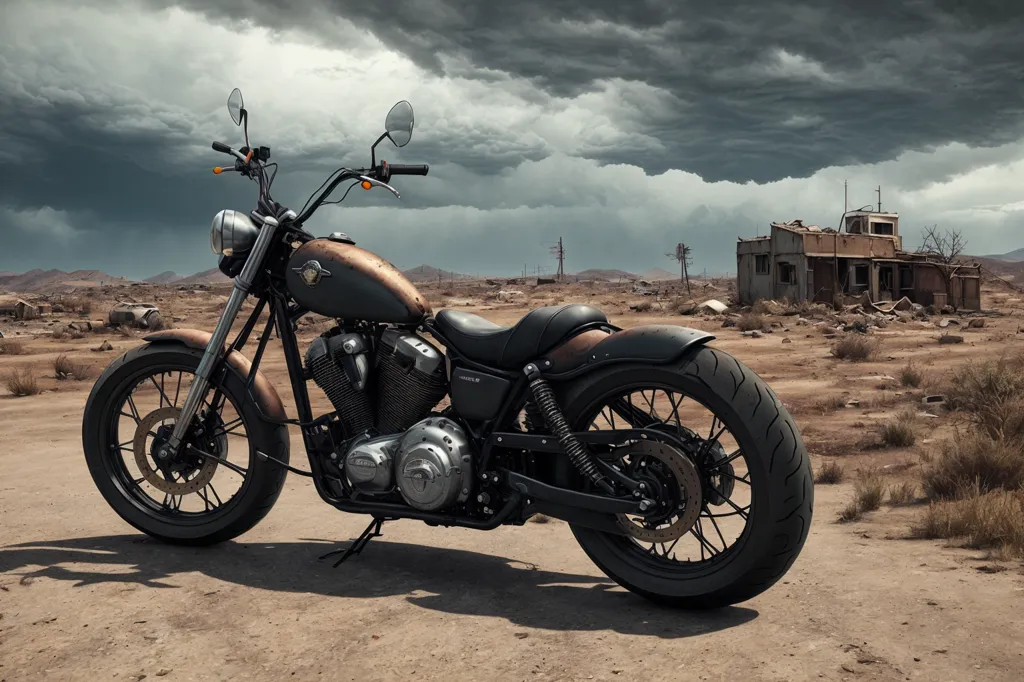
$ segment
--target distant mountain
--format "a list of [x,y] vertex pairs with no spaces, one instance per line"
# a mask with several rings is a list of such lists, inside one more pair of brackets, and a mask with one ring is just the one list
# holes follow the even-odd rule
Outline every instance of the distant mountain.
[[213,268],[190,276],[179,278],[172,283],[178,285],[197,284],[213,284],[227,282],[231,280],[217,268]]
[[997,260],[1008,262],[1020,262],[1024,261],[1024,247],[1004,254],[982,256],[982,258]]
[[0,287],[17,292],[40,292],[99,286],[125,284],[131,281],[124,278],[114,277],[104,272],[96,270],[77,270],[70,273],[55,269],[49,270],[34,269],[21,274],[7,273],[0,274]]
[[596,280],[613,281],[639,279],[637,275],[622,270],[614,269],[588,269],[574,274],[573,277],[583,280]]
[[651,281],[680,280],[680,273],[673,273],[657,267],[640,275],[640,279]]
[[145,282],[153,284],[171,284],[183,279],[185,277],[172,271],[166,271],[155,276],[145,279]]
[[465,279],[470,277],[467,275],[445,271],[426,264],[425,264],[403,271],[403,273],[411,282],[427,283],[432,281],[437,282],[438,280]]

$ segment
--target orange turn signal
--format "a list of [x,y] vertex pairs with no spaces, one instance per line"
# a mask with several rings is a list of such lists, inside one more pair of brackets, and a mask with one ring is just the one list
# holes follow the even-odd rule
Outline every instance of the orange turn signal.
[[216,174],[220,174],[225,170],[221,167],[214,167],[213,169],[213,173]]
[[371,182],[365,180],[361,182],[361,185],[364,190],[370,190],[373,186]]

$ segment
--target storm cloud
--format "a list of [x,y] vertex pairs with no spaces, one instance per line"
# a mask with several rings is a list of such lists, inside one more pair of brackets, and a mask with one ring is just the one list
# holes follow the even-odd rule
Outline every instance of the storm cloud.
[[908,243],[925,223],[964,229],[975,254],[1018,248],[1024,157],[1024,10],[1003,2],[818,3],[814,2],[548,2],[482,3],[465,0],[403,0],[390,3],[124,0],[69,3],[15,0],[4,4],[0,26],[0,271],[34,267],[97,268],[140,278],[169,268],[188,273],[213,266],[205,229],[212,214],[224,206],[251,206],[256,188],[238,177],[213,176],[208,169],[225,159],[209,150],[211,140],[242,143],[223,106],[228,92],[237,84],[245,94],[253,143],[270,145],[281,169],[274,197],[297,208],[330,171],[341,165],[362,166],[390,104],[407,97],[417,109],[417,129],[409,147],[378,149],[390,161],[432,164],[428,178],[400,178],[401,203],[383,192],[354,192],[343,208],[325,208],[311,227],[318,234],[341,228],[405,268],[425,262],[456,271],[511,273],[547,260],[545,242],[565,237],[572,270],[603,266],[639,270],[670,263],[661,255],[680,239],[693,246],[700,267],[716,273],[734,268],[734,239],[764,229],[770,221],[798,217],[829,226],[842,214],[843,180],[849,180],[851,208],[878,201],[874,189],[881,184],[884,208],[901,212]]

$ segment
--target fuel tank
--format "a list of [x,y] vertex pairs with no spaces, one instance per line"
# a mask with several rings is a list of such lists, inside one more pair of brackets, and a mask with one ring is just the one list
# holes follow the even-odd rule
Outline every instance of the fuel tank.
[[310,241],[295,250],[289,260],[286,276],[287,287],[298,304],[314,312],[328,317],[365,320],[386,323],[418,323],[431,314],[430,305],[412,283],[391,263],[371,252],[349,243],[322,238]]

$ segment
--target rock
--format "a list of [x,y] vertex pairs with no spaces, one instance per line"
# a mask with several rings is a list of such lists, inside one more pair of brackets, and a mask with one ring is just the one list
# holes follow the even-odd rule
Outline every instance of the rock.
[[942,307],[940,312],[945,315],[950,315],[955,313],[955,309],[950,305],[946,305]]
[[985,328],[985,320],[982,318],[972,318],[968,324],[968,328]]
[[923,404],[934,405],[938,405],[945,404],[946,400],[944,396],[940,395],[931,395],[927,396],[924,396],[921,401]]
[[965,342],[963,336],[949,335],[948,334],[940,337],[938,342],[943,345],[956,344]]
[[738,322],[733,318],[728,318],[723,321],[722,328],[729,328],[736,327]]
[[171,672],[172,672],[172,669],[162,668],[161,667],[155,674],[160,677],[165,676]]
[[528,638],[529,634],[526,632],[515,632],[515,637],[519,639],[524,639]]
[[960,325],[960,321],[953,318],[944,318],[937,324],[941,328],[945,328],[951,325],[951,324]]
[[113,347],[109,342],[105,340],[99,347],[92,349],[95,352],[100,352],[111,351],[115,349]]
[[755,330],[753,331],[742,332],[741,335],[746,337],[755,338],[761,338],[762,334]]
[[786,337],[782,339],[782,343],[785,344],[787,344],[792,343],[791,339],[787,337]]
[[846,332],[855,332],[863,334],[868,334],[868,327],[866,323],[862,321],[856,321],[846,326],[842,329]]

